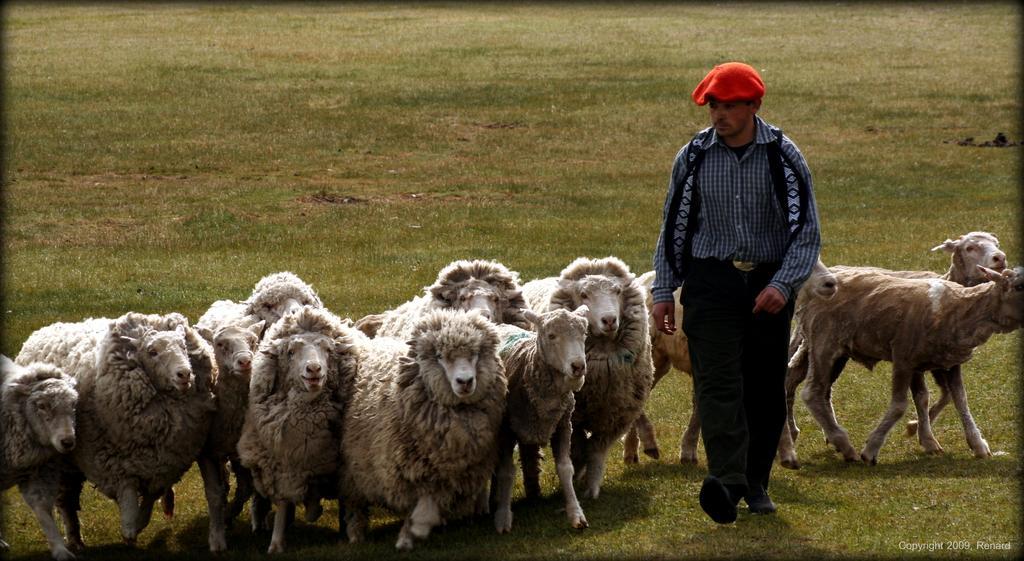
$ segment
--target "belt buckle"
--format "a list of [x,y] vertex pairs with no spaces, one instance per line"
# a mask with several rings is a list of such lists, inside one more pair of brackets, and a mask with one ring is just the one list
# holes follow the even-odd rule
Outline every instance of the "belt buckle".
[[736,260],[733,260],[732,263],[735,268],[741,271],[746,272],[750,272],[756,268],[756,263]]

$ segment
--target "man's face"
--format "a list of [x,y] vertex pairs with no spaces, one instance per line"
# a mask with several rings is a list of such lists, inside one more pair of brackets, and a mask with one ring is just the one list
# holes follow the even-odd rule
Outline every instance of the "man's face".
[[747,133],[752,133],[754,129],[754,121],[753,117],[758,111],[761,100],[732,102],[721,102],[711,99],[708,104],[711,121],[719,137],[723,138],[728,144],[730,140],[749,142],[753,138],[747,139]]

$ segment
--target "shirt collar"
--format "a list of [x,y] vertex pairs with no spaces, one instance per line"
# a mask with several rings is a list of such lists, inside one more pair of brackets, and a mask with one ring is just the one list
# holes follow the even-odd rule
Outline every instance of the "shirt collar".
[[[759,144],[766,144],[774,140],[773,126],[763,121],[758,115],[754,114],[756,131],[755,129],[754,143]],[[707,145],[709,149],[712,145],[719,144],[726,146],[724,142],[720,142],[717,133],[713,127],[709,127],[712,133]]]

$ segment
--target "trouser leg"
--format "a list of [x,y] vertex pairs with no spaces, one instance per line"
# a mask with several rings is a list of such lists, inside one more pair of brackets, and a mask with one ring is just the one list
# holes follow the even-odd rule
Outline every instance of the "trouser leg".
[[[748,421],[749,440],[747,454],[747,479],[750,486],[759,485],[767,489],[771,471],[786,418],[785,378],[787,370],[790,323],[793,307],[791,302],[777,314],[758,313],[752,316],[749,322],[744,344],[744,404]],[[751,287],[759,292],[763,285],[755,282]]]
[[695,261],[685,283],[683,328],[687,336],[693,368],[695,392],[708,462],[709,474],[718,478],[725,484],[745,487],[748,439],[747,421],[743,397],[743,374],[742,361],[745,332],[743,315],[750,312],[745,303],[745,289],[742,278],[733,270],[726,269],[723,264]]

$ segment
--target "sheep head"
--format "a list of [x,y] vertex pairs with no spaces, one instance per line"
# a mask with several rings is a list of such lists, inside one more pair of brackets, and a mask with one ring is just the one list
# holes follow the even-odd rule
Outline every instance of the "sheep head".
[[342,321],[325,309],[306,305],[285,316],[269,328],[261,344],[260,352],[271,358],[270,364],[265,360],[256,361],[250,390],[259,396],[294,389],[315,394],[327,387],[337,390],[339,382],[339,369],[351,370],[353,358],[349,352],[353,345],[351,334]]
[[250,297],[245,301],[247,314],[255,316],[270,325],[286,315],[295,311],[306,305],[322,308],[322,303],[312,287],[291,272],[279,272],[265,277],[257,283]]
[[261,321],[248,327],[229,325],[218,329],[212,337],[212,342],[217,363],[221,375],[232,374],[246,376],[250,374],[253,360],[265,322]]
[[837,292],[839,285],[837,277],[830,271],[820,259],[818,259],[812,269],[810,275],[805,283],[805,289],[813,296],[827,300],[833,297]]
[[[74,379],[66,375],[57,367],[42,363],[33,363],[19,370],[18,374],[9,381],[5,392],[4,407],[16,407],[14,402],[20,402],[22,412],[39,444],[51,447],[60,454],[69,453],[76,446],[75,413],[78,397]],[[8,403],[8,399],[15,401]]]
[[626,300],[639,288],[631,286],[636,278],[625,263],[614,257],[595,259],[580,257],[573,262],[562,271],[558,281],[558,287],[551,296],[549,309],[564,308],[573,311],[583,304],[589,307],[588,319],[590,332],[594,337],[611,339],[615,337],[623,321],[622,313]]
[[538,350],[544,363],[563,375],[574,391],[579,391],[584,384],[586,371],[586,357],[585,342],[587,334],[589,308],[584,305],[571,312],[562,308],[541,314],[528,310],[524,311],[525,318],[536,327]]
[[996,312],[997,321],[1004,332],[1014,331],[1024,325],[1024,268],[1005,269],[1001,272],[978,265],[976,270],[988,280],[994,282],[1001,293],[1000,305]]
[[476,310],[484,317],[491,321],[500,321],[504,311],[500,309],[500,303],[502,296],[500,289],[482,280],[475,278],[471,278],[465,281],[454,284],[435,285],[429,288],[435,306],[439,308],[448,308],[465,311]]
[[477,312],[463,312],[451,310],[437,310],[425,316],[415,327],[409,344],[410,348],[408,359],[417,368],[424,383],[439,402],[451,405],[476,401],[481,393],[479,389],[492,383],[495,375],[503,371],[497,355],[499,337],[492,323]]
[[997,271],[1003,271],[1006,267],[1006,255],[999,247],[999,240],[993,235],[986,232],[971,232],[961,236],[955,240],[949,239],[931,249],[934,251],[943,250],[951,254],[950,280],[968,286],[973,286],[987,281],[987,276],[979,272],[978,265]]
[[174,390],[184,393],[188,392],[194,380],[194,375],[188,354],[185,336],[187,328],[183,325],[178,325],[174,330],[158,331],[150,328],[145,330],[140,337],[121,335],[121,341],[129,347],[128,358],[135,360],[140,364],[156,388],[161,391]]

